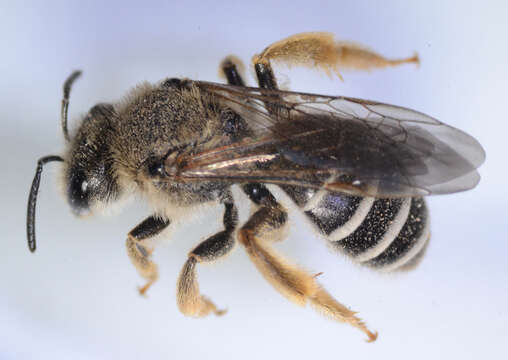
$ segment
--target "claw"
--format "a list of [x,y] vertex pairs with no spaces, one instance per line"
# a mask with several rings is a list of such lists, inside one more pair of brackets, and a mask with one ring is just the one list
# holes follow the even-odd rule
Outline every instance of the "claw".
[[215,315],[218,316],[222,316],[226,314],[228,310],[226,309],[218,309],[214,311]]
[[140,287],[138,287],[138,291],[140,295],[146,297],[146,292],[150,287],[153,283],[153,281],[148,281],[144,286]]
[[369,337],[369,339],[365,341],[369,343],[376,341],[376,340],[378,336],[378,332],[376,330],[373,334],[371,331],[368,331],[366,332]]

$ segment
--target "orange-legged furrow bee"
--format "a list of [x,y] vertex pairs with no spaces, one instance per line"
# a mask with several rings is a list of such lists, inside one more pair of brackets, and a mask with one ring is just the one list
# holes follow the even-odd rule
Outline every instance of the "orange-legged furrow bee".
[[[170,225],[175,210],[212,202],[224,205],[223,230],[209,237],[191,251],[179,277],[177,288],[177,304],[183,314],[193,316],[224,313],[213,302],[200,294],[196,273],[197,264],[212,261],[228,253],[238,239],[261,274],[283,295],[299,305],[309,303],[325,315],[361,329],[372,342],[376,337],[356,315],[327,292],[311,273],[287,261],[272,249],[271,242],[280,236],[288,218],[287,212],[265,185],[270,184],[280,187],[333,247],[361,264],[384,271],[411,269],[422,258],[429,240],[429,218],[424,196],[462,191],[473,188],[480,180],[476,169],[484,162],[485,152],[475,139],[463,132],[416,111],[382,103],[346,97],[317,95],[279,90],[271,65],[272,61],[320,68],[330,73],[345,69],[368,69],[418,62],[418,56],[392,61],[353,43],[337,42],[328,33],[306,33],[292,36],[271,45],[252,59],[259,87],[245,87],[238,59],[228,56],[221,64],[221,71],[229,85],[175,78],[138,86],[123,100],[113,104],[101,103],[91,108],[72,137],[66,127],[70,88],[81,72],[75,72],[65,81],[61,118],[67,149],[63,156],[46,156],[39,160],[28,201],[27,232],[29,249],[35,251],[35,216],[36,200],[43,164],[54,161],[63,162],[63,175],[68,202],[76,214],[83,215],[108,206],[123,197],[136,193],[145,196],[153,207],[153,213],[128,233],[126,243],[128,255],[138,271],[148,282],[139,290],[143,294],[158,277],[157,267],[151,259],[152,247],[147,241]],[[237,211],[231,191],[232,185],[238,185],[252,202],[255,211],[244,224],[239,224]]]

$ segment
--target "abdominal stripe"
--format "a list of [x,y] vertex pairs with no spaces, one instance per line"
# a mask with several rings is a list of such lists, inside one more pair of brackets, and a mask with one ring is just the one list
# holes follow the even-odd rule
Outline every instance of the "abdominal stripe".
[[421,258],[429,238],[429,228],[426,204],[422,198],[378,199],[370,197],[359,197],[341,193],[334,193],[289,186],[283,186],[283,190],[293,199],[321,234],[329,240],[332,247],[352,258],[354,261],[382,271],[390,271],[404,268],[405,264],[416,264]]

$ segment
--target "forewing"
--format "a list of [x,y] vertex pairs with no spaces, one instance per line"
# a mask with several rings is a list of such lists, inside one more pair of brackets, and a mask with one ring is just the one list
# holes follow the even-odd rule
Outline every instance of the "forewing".
[[473,188],[480,180],[476,170],[484,161],[485,155],[481,146],[475,139],[463,132],[421,113],[408,109],[376,102],[344,97],[335,97],[224,85],[202,82],[194,82],[200,89],[233,109],[248,123],[253,132],[252,136],[231,145],[197,154],[185,161],[185,166],[178,170],[180,177],[187,179],[220,179],[243,182],[250,181],[307,186],[380,197],[398,197],[450,193]]

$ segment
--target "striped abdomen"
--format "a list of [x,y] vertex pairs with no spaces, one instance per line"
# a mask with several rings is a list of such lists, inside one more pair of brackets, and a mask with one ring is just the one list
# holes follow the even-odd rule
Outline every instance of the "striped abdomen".
[[384,271],[401,270],[406,270],[416,265],[422,257],[430,236],[428,213],[425,201],[421,198],[383,199],[378,199],[370,197],[358,197],[340,193],[331,193],[323,190],[319,191],[297,187],[284,186],[283,189],[304,212],[321,234],[329,240],[332,246],[349,256],[356,262]]

